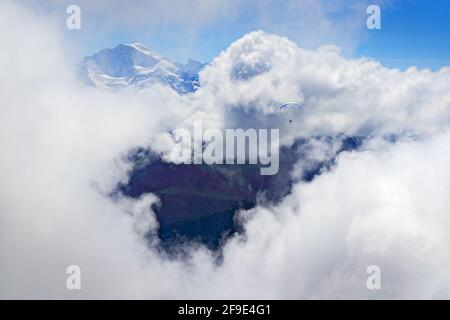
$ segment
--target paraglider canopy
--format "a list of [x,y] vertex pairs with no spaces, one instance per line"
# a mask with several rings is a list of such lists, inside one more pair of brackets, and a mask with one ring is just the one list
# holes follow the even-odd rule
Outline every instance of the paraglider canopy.
[[[287,103],[283,103],[279,108],[279,110],[287,110],[292,108],[295,109],[295,108],[303,110],[303,106],[296,102],[285,102]],[[293,122],[291,118],[289,121],[291,123]]]
[[280,110],[285,110],[291,107],[296,107],[302,109],[303,109],[303,106],[296,102],[287,102],[285,103],[280,106]]

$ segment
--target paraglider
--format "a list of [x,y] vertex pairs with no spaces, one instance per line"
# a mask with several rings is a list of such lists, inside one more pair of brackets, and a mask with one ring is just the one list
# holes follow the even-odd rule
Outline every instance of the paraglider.
[[[283,103],[279,108],[279,110],[287,110],[291,108],[297,108],[301,110],[304,108],[303,106],[296,102],[285,102],[287,103]],[[292,119],[290,119],[289,122],[292,123]]]

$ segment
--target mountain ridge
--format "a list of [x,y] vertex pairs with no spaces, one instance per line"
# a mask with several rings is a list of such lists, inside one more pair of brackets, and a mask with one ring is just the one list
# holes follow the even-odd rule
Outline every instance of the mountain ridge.
[[86,85],[113,90],[119,90],[125,88],[132,88],[138,91],[146,89],[157,83],[168,86],[180,94],[184,94],[195,91],[199,87],[198,78],[198,73],[206,65],[190,58],[185,65],[176,63],[150,50],[140,43],[135,42],[127,44],[120,44],[113,48],[105,48],[89,56],[84,57],[79,66],[79,75],[81,79]]

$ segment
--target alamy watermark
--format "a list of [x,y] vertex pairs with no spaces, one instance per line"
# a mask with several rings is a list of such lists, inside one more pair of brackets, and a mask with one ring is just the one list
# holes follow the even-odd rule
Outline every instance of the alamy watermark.
[[77,30],[81,29],[81,8],[77,5],[69,5],[66,9],[66,13],[70,15],[66,18],[66,27],[70,30]]
[[274,175],[278,173],[279,167],[279,129],[225,129],[225,135],[222,130],[214,128],[209,128],[203,131],[203,125],[201,121],[196,121],[193,126],[193,136],[190,130],[186,129],[177,129],[172,133],[176,143],[170,154],[171,161],[178,164],[243,164],[261,165],[260,172],[261,175]]
[[[80,6],[72,4],[66,8],[66,13],[70,15],[66,18],[66,27],[71,30],[81,30],[81,10]],[[366,25],[368,29],[372,30],[377,29],[377,30],[381,29],[381,10],[379,5],[372,4],[367,7],[366,12],[369,15],[366,21]]]
[[366,25],[368,29],[372,30],[375,29],[380,30],[381,28],[381,11],[380,6],[376,5],[369,5],[366,10],[366,13],[370,15],[369,16],[366,21]]
[[369,275],[366,281],[366,285],[367,289],[372,290],[380,290],[381,288],[381,268],[377,265],[371,265],[367,267],[366,272]]
[[66,269],[66,274],[70,274],[69,275],[66,280],[66,288],[69,290],[81,290],[81,268],[77,265],[69,265]]

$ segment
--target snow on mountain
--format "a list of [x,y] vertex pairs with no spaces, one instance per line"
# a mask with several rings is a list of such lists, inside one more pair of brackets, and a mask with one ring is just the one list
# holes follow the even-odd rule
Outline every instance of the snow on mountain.
[[121,44],[111,49],[104,49],[90,56],[85,57],[80,64],[80,75],[82,79],[86,84],[108,89],[117,90],[123,88],[130,87],[140,90],[145,89],[156,83],[169,86],[176,91],[181,94],[195,91],[198,86],[198,72],[203,68],[204,64],[194,60],[190,59],[187,64],[183,65],[171,62],[170,60],[151,51],[139,43],[132,43],[130,44]]

